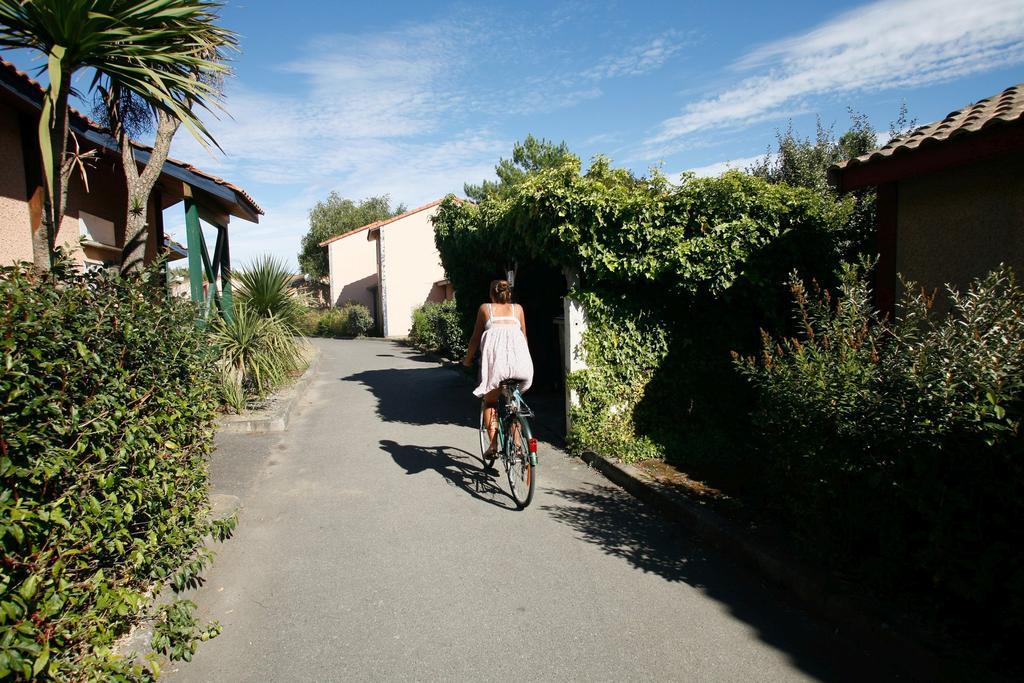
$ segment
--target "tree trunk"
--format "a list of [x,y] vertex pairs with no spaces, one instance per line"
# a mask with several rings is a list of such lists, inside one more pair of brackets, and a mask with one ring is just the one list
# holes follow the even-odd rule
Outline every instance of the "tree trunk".
[[[39,122],[40,142],[40,151],[43,156],[44,167],[49,164],[50,176],[44,184],[45,190],[42,218],[39,227],[32,235],[33,258],[35,266],[42,270],[49,270],[53,265],[57,238],[67,203],[67,181],[69,177],[67,159],[67,143],[69,119],[68,100],[70,87],[67,76],[60,81],[58,91],[51,108],[48,100],[44,100]],[[42,144],[48,138],[50,145]]]
[[[169,152],[172,140],[180,124],[179,120],[161,111],[158,115],[158,125],[154,143],[150,158],[143,170],[139,172],[131,141],[122,127],[117,136],[121,152],[128,196],[126,221],[125,240],[120,271],[122,275],[141,272],[145,265],[146,246],[148,238],[148,209],[149,199]],[[163,245],[157,245],[157,254],[161,253]]]

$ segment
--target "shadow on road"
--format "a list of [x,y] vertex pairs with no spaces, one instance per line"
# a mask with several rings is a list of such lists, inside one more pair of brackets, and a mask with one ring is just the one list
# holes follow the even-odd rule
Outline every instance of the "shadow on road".
[[[833,633],[797,610],[784,607],[785,601],[750,574],[724,559],[678,527],[612,485],[586,485],[581,489],[560,490],[544,488],[545,495],[528,512],[542,511],[555,520],[570,527],[580,539],[641,570],[701,590],[749,627],[765,642],[787,655],[794,664],[812,677],[827,680],[864,680],[869,675],[876,680],[882,663],[856,653]],[[472,381],[467,376],[436,364],[433,359],[403,353],[398,357],[416,362],[418,367],[367,369],[339,379],[364,384],[377,400],[376,414],[384,421],[419,425],[455,424],[476,430],[480,403],[471,395]],[[421,446],[382,440],[379,447],[410,475],[432,471],[474,498],[505,509],[517,509],[494,473],[484,473],[478,456],[451,446]],[[552,411],[560,409],[559,395],[552,400],[531,402],[535,410]]]
[[609,486],[591,485],[579,490],[549,491],[562,502],[541,506],[554,519],[571,527],[581,539],[645,572],[655,574],[671,582],[681,582],[698,589],[727,608],[732,615],[750,626],[761,640],[788,655],[794,664],[813,677],[824,680],[866,680],[865,675],[877,680],[879,671],[871,668],[871,663],[798,610],[785,607],[782,599],[750,574],[706,549],[704,545],[617,489]]
[[390,454],[394,461],[411,476],[426,471],[434,471],[441,475],[448,483],[462,489],[474,498],[505,509],[514,510],[518,509],[510,495],[500,488],[496,481],[497,470],[483,471],[481,459],[461,449],[447,446],[425,446],[403,445],[391,440],[381,440],[381,449]]
[[365,370],[339,379],[343,381],[353,381],[363,383],[379,402],[375,411],[383,421],[422,425],[451,424],[476,428],[479,418],[479,402],[472,394],[472,388],[466,378],[449,369],[431,363],[423,367]]

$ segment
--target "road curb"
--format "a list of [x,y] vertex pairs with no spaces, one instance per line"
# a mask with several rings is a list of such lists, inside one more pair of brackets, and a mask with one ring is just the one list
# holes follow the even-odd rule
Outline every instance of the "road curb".
[[313,355],[305,372],[291,385],[281,390],[278,396],[278,402],[273,409],[262,414],[223,415],[218,422],[218,426],[221,431],[232,433],[264,433],[285,431],[295,407],[304,395],[318,368],[322,353],[320,349],[311,345]]
[[804,609],[837,626],[837,630],[870,651],[879,655],[909,679],[937,681],[956,679],[962,663],[948,661],[922,644],[915,638],[896,631],[881,612],[869,604],[839,593],[832,586],[835,582],[825,574],[759,543],[740,525],[674,491],[630,465],[615,462],[587,450],[580,457],[589,465],[633,496],[657,509],[661,515],[684,527],[720,551],[757,572],[769,581],[792,595]]

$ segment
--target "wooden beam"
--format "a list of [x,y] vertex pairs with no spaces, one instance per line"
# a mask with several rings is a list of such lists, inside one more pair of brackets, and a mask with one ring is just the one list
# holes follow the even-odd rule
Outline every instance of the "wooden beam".
[[185,213],[191,299],[197,305],[204,304],[203,283],[202,271],[203,267],[202,258],[203,247],[202,232],[198,215],[198,207],[190,194],[185,197]]
[[232,273],[231,269],[228,225],[226,222],[223,226],[218,226],[219,236],[223,235],[223,242],[221,247],[220,272],[222,283],[222,295],[221,299],[222,309],[222,313],[227,321],[231,322],[233,318],[233,304]]

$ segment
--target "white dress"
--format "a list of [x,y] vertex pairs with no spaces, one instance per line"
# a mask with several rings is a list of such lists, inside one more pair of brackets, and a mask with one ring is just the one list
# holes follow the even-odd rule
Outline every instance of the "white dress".
[[516,312],[518,308],[513,305],[513,316],[494,316],[492,306],[488,303],[488,318],[481,339],[481,384],[473,391],[474,395],[480,397],[499,386],[502,381],[509,379],[518,379],[524,381],[520,391],[525,391],[531,386],[533,377],[533,365],[526,338],[522,331]]

